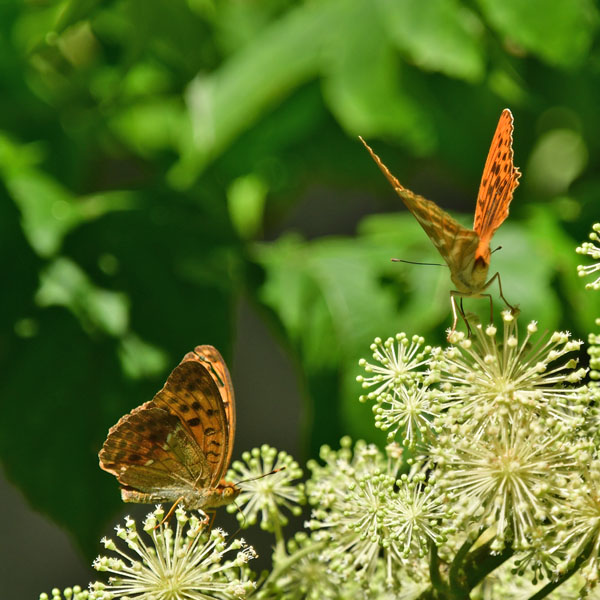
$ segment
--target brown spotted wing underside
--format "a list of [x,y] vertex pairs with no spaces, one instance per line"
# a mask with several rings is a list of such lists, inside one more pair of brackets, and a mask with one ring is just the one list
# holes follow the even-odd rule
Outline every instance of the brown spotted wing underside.
[[[228,467],[233,447],[235,411],[233,391],[227,367],[217,350],[210,346],[200,346],[204,352],[202,361],[195,353],[188,353],[170,375],[164,386],[152,400],[135,409],[111,428],[99,456],[101,468],[115,475],[122,486],[122,496],[125,501],[142,502],[179,501],[188,508],[210,508],[233,500],[235,489],[231,484],[220,485],[220,481]],[[227,487],[227,498],[221,493]],[[212,365],[211,358],[217,361]]]

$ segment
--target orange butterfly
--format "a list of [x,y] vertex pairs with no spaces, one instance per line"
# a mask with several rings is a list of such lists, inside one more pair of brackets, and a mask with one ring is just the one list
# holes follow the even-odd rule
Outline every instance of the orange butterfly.
[[[512,135],[513,131],[513,117],[510,109],[503,109],[489,150],[480,185],[472,230],[464,227],[436,204],[414,193],[402,186],[364,140],[360,138],[374,160],[405,204],[421,225],[438,250],[450,269],[450,276],[457,289],[450,292],[453,317],[452,333],[456,328],[459,311],[468,326],[462,306],[462,297],[489,297],[492,311],[491,295],[483,293],[497,278],[501,297],[511,310],[516,311],[504,297],[499,273],[487,280],[491,254],[490,243],[493,234],[507,217],[514,191],[518,185],[521,173],[513,163]],[[457,311],[455,297],[461,297],[460,306]]]
[[123,417],[110,430],[99,456],[100,468],[116,476],[120,484],[123,501],[144,503],[167,502],[181,503],[187,509],[209,509],[231,503],[240,493],[240,489],[232,483],[221,480],[228,468],[232,453],[235,430],[235,412],[234,393],[228,369],[219,352],[212,346],[204,345],[187,354],[169,376],[164,386],[152,399]]

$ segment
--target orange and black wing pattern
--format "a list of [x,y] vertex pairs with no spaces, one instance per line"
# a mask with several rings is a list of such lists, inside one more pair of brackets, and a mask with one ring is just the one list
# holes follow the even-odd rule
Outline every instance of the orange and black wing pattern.
[[206,486],[212,487],[217,485],[227,467],[226,461],[230,446],[233,442],[227,423],[227,416],[220,392],[210,372],[201,361],[185,359],[173,370],[162,389],[156,394],[150,404],[166,411],[178,418],[183,428],[195,442],[205,457],[210,469],[210,480],[206,482]]
[[493,234],[507,217],[509,213],[509,206],[512,200],[514,191],[518,185],[521,174],[519,170],[513,163],[513,117],[510,109],[504,109],[499,120],[486,161],[479,189],[473,229],[478,234],[480,239],[475,258],[483,258],[488,264],[490,254],[489,245]]
[[226,454],[222,473],[220,475],[221,478],[229,466],[233,450],[233,445],[236,427],[236,416],[234,390],[230,374],[227,366],[223,358],[217,349],[210,345],[200,345],[195,347],[194,351],[187,353],[183,358],[182,362],[191,360],[200,362],[206,369],[211,376],[219,391],[222,403],[225,413],[225,423],[228,434],[226,439],[227,441]]

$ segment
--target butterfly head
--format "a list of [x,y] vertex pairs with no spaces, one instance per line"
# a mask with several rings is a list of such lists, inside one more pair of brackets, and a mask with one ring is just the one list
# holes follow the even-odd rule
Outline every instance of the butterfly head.
[[222,480],[215,488],[209,488],[199,489],[192,499],[188,502],[184,502],[187,508],[192,509],[212,509],[232,503],[242,490],[233,483]]

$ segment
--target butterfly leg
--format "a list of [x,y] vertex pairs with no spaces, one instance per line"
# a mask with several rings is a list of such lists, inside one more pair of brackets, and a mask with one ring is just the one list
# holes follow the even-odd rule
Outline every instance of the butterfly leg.
[[[510,309],[512,315],[518,315],[520,311],[518,307],[510,304],[505,297],[503,293],[501,282],[501,277],[498,271],[485,285],[484,289],[487,289],[493,282],[493,281],[497,279],[498,283],[499,290],[499,294],[501,298]],[[491,303],[491,297],[490,300]]]
[[[450,292],[451,304],[453,316],[453,324],[448,336],[455,332],[458,320],[458,316],[460,315],[465,323],[467,330],[467,334],[470,338],[471,331],[470,326],[464,312],[463,305],[463,297],[466,295],[456,290],[451,290]],[[456,297],[460,298],[459,304],[456,303]]]
[[158,525],[156,525],[154,529],[157,529],[170,519],[176,508],[179,503],[184,499],[181,495],[173,504],[169,510],[166,515]]

